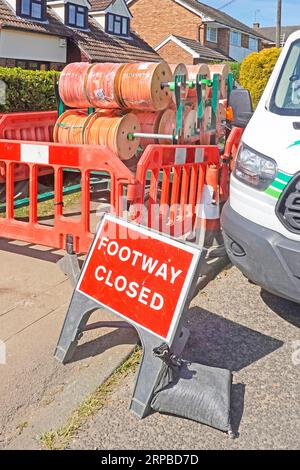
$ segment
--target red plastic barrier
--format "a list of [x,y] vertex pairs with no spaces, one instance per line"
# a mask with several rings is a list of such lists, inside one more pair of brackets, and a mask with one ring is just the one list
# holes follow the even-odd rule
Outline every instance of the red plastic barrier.
[[230,174],[233,169],[238,149],[244,130],[243,128],[233,127],[226,141],[224,152],[222,156],[221,172],[220,181],[220,196],[223,203],[228,199],[229,195],[229,184]]
[[[136,178],[144,190],[137,199],[138,204],[134,209],[134,216],[138,222],[142,222],[155,229],[179,237],[183,236],[201,225],[203,219],[198,212],[203,204],[203,190],[206,183],[206,174],[208,166],[212,165],[219,169],[219,151],[217,147],[213,146],[168,146],[154,145],[147,148],[138,164]],[[144,202],[148,207],[148,219],[145,221],[141,212]],[[146,193],[146,187],[147,179],[150,179],[149,194]]]
[[[6,182],[6,210],[5,217],[0,219],[0,237],[20,240],[30,243],[47,246],[58,249],[65,249],[68,235],[73,236],[74,249],[75,253],[87,253],[93,238],[90,228],[90,173],[96,171],[104,171],[110,178],[111,187],[110,191],[111,195],[110,203],[117,215],[122,215],[127,208],[127,201],[131,200],[138,191],[138,185],[132,174],[121,161],[106,149],[98,146],[77,146],[54,144],[28,142],[0,140],[0,165],[5,166]],[[54,172],[54,213],[53,226],[42,225],[38,219],[38,206],[37,201],[39,168],[42,167],[49,172]],[[81,197],[80,218],[75,218],[63,215],[63,169],[81,170]],[[29,222],[18,221],[14,216],[14,196],[15,166],[22,163],[28,167],[29,177]],[[126,189],[127,194],[125,202],[123,196]]]
[[[57,117],[57,111],[46,111],[44,112],[34,112],[14,113],[4,114],[0,115],[0,139],[29,141],[44,142],[53,142],[53,130]],[[15,165],[15,181],[20,181],[27,180],[29,176],[28,170],[22,166]],[[4,165],[0,166],[0,184],[5,183],[5,174]],[[44,171],[40,172],[40,176],[49,173],[46,168]]]

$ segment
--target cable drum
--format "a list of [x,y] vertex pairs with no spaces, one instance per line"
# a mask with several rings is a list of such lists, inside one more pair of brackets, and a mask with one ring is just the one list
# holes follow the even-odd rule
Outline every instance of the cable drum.
[[200,144],[203,145],[210,145],[211,139],[211,131],[210,133],[212,114],[212,110],[210,106],[204,109],[203,117],[200,132]]
[[[163,112],[134,112],[139,122],[141,131],[143,133],[153,134],[157,134],[158,132],[159,125]],[[142,138],[140,144],[141,148],[145,149],[149,145],[158,143],[158,139]]]
[[[159,134],[172,135],[176,130],[176,113],[173,109],[168,109],[162,114],[159,125],[158,132]],[[171,144],[172,142],[171,140],[161,139],[159,139],[159,144],[163,145],[167,144]]]
[[87,71],[85,79],[85,92],[91,107],[95,108],[110,109],[116,109],[121,107],[121,103],[118,94],[118,89],[119,77],[122,69],[124,68],[125,64],[107,63],[95,63]]
[[[178,63],[180,64],[169,64],[171,71],[173,75],[173,83],[175,80],[176,76],[185,76],[187,81],[188,79],[188,71],[186,65],[182,63]],[[182,99],[186,99],[188,94],[188,87],[186,87],[185,90],[184,95],[183,93]],[[174,103],[176,103],[176,100],[175,93],[172,93],[172,98]]]
[[54,142],[77,145],[83,144],[98,145],[109,148],[114,154],[122,160],[128,160],[134,156],[140,143],[140,139],[135,139],[129,142],[128,133],[140,132],[140,127],[139,122],[135,115],[131,113],[121,116],[115,116],[113,112],[111,116],[101,113],[94,113],[89,115],[85,112],[81,110],[68,110],[59,117],[54,128]]
[[87,97],[85,90],[85,77],[88,70],[91,66],[88,62],[82,62],[80,63],[71,63],[66,66],[62,72],[59,79],[59,93],[61,98],[65,105],[72,108],[86,108],[91,107]]
[[122,69],[119,77],[118,92],[123,105],[127,108],[136,110],[151,111],[158,111],[165,110],[171,102],[171,93],[168,87],[162,87],[162,83],[172,82],[172,73],[169,66],[165,62],[155,63],[146,62],[144,63],[134,63],[126,64]]
[[184,115],[183,122],[183,134],[184,142],[186,143],[190,142],[195,133],[197,118],[197,112],[194,110],[187,110]]
[[138,119],[133,113],[129,113],[123,116],[104,116],[98,113],[94,113],[86,124],[84,130],[84,143],[94,145],[98,145],[109,148],[112,152],[122,160],[128,160],[134,156],[138,149],[140,143],[140,139],[129,140],[128,135],[136,132],[140,132],[140,125]]
[[230,70],[230,68],[228,64],[213,64],[209,66],[211,80],[212,79],[214,74],[219,74],[221,78],[219,95],[220,99],[226,99],[227,97],[228,85],[228,77]]
[[[197,75],[200,75],[206,78],[210,79],[210,70],[207,64],[199,64],[195,65],[187,65],[188,75],[188,80],[191,81],[196,81]],[[192,88],[188,88],[188,98],[190,99],[194,99],[198,96],[197,95],[196,87]],[[203,99],[207,99],[209,95],[209,87],[205,86],[205,94],[203,91]]]
[[61,115],[57,120],[54,127],[54,131],[53,138],[54,142],[58,143],[67,144],[84,144],[84,129],[86,125],[88,117],[87,112],[80,110],[68,110]]

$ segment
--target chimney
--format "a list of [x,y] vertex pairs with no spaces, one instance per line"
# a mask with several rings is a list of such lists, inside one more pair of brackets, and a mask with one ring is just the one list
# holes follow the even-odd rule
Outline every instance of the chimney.
[[258,30],[260,27],[260,23],[259,22],[255,22],[254,24],[253,22],[253,28],[254,30]]

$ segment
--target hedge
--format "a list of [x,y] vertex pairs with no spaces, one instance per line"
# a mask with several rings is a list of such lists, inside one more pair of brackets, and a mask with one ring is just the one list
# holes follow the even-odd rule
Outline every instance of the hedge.
[[[1,100],[0,101],[0,112],[13,112],[32,111],[51,110],[57,108],[54,85],[58,76],[58,72],[52,71],[36,71],[26,70],[19,68],[12,68],[0,67]],[[6,88],[5,93],[3,88]]]
[[232,74],[233,72],[234,79],[238,82],[239,82],[240,72],[241,63],[237,62],[229,62],[229,64]]
[[259,52],[254,52],[245,58],[241,64],[240,73],[240,84],[245,88],[249,90],[251,94],[255,108],[259,101],[280,54],[281,49],[277,48],[271,48],[269,49],[264,49]]

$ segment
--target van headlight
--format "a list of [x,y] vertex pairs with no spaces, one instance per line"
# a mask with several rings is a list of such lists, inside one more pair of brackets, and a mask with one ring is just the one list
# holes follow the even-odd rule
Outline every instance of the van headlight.
[[275,179],[277,172],[277,165],[274,160],[258,153],[254,150],[244,144],[241,144],[236,160],[233,173],[236,178],[244,183],[256,188],[261,191],[266,189]]

